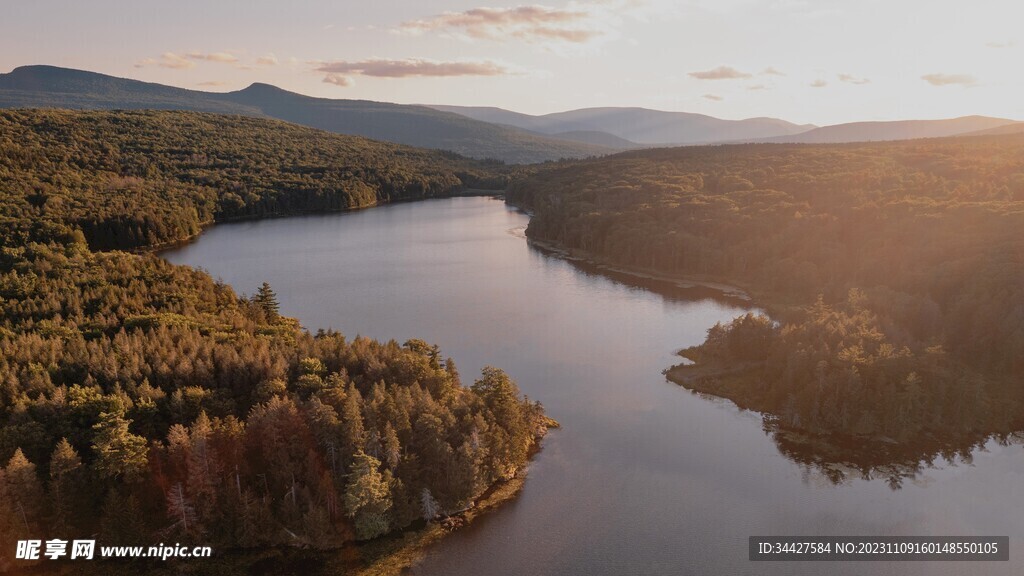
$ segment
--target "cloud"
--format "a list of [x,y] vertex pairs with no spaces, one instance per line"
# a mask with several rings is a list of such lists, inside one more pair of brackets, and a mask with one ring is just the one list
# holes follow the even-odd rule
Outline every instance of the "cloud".
[[970,75],[962,74],[952,74],[934,73],[921,76],[921,78],[933,86],[945,86],[952,85],[971,86],[976,83],[976,78]]
[[352,85],[353,81],[348,77],[344,76],[340,74],[332,73],[328,73],[324,78],[322,82],[336,85],[342,87],[347,87]]
[[840,81],[844,82],[858,85],[862,85],[870,83],[870,79],[864,78],[859,78],[852,75],[843,73],[838,75]]
[[198,86],[217,87],[226,85],[226,82],[216,81],[206,81],[197,83]]
[[829,84],[824,80],[819,78],[810,84],[811,87],[816,88],[820,88],[825,87]]
[[256,63],[257,65],[266,66],[277,65],[279,62],[277,58],[274,54],[269,54],[262,57],[257,58]]
[[238,58],[232,54],[225,52],[202,53],[204,52],[193,51],[186,54],[187,58],[192,60],[207,61],[221,63],[238,63]]
[[449,31],[471,39],[499,40],[509,38],[531,41],[558,41],[583,44],[605,32],[595,27],[591,13],[582,9],[564,9],[535,5],[525,5],[508,8],[475,8],[460,12],[446,12],[429,18],[404,22],[397,28],[401,32],[417,34],[438,31]]
[[135,65],[136,69],[155,65],[160,67],[172,69],[187,69],[195,67],[195,63],[184,57],[171,52],[166,52],[161,55],[159,59],[148,58],[138,61]]
[[1010,41],[1000,42],[993,41],[995,42],[990,42],[986,44],[987,47],[1000,49],[1009,48],[1014,46],[1014,42]]
[[371,59],[360,61],[340,61],[320,63],[315,70],[327,73],[323,81],[341,86],[348,86],[352,84],[351,76],[363,76],[383,78],[427,77],[486,76],[497,76],[511,74],[510,70],[504,66],[490,61],[438,61],[422,59],[389,60],[385,59]]
[[778,70],[773,67],[769,67],[764,69],[761,73],[762,75],[785,76],[787,75],[785,73]]
[[756,84],[754,85],[748,86],[747,89],[753,91],[763,90],[767,90],[768,88],[766,85],[762,84]]
[[182,54],[171,52],[165,52],[158,58],[146,58],[137,62],[135,68],[141,68],[149,66],[157,66],[172,69],[189,69],[195,67],[197,61],[201,61],[217,63],[235,64],[239,64],[239,58],[233,54],[226,52],[208,52],[192,51]]
[[691,77],[702,80],[740,79],[745,78],[751,78],[750,74],[739,71],[731,67],[725,66],[720,66],[711,70],[693,72],[689,73]]
[[725,99],[721,96],[714,94],[704,94],[702,97],[705,99],[713,101],[721,101]]

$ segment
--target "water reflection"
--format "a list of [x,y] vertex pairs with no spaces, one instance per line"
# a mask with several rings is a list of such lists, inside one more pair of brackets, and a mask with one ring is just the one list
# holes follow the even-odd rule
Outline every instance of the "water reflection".
[[801,466],[805,478],[817,477],[836,485],[845,485],[855,480],[884,482],[890,489],[897,490],[922,478],[927,471],[961,465],[972,466],[976,453],[987,449],[989,445],[1006,447],[1023,445],[1024,439],[1020,432],[973,437],[961,440],[905,442],[901,443],[874,441],[857,438],[815,435],[806,431],[781,428],[774,417],[766,416],[764,420],[764,431],[774,442],[780,453]]
[[[1023,444],[1020,431],[991,434],[965,433],[959,437],[931,438],[899,442],[888,440],[846,436],[837,434],[829,435],[816,434],[810,431],[781,425],[776,415],[761,413],[763,431],[774,443],[780,454],[799,465],[806,483],[826,482],[837,486],[846,485],[855,480],[884,482],[891,490],[898,490],[906,484],[919,481],[927,471],[950,466],[971,465],[975,451],[983,450],[990,443],[1005,447]],[[631,273],[600,265],[585,259],[568,257],[563,252],[529,241],[530,250],[542,259],[559,258],[585,276],[606,278],[630,288],[654,293],[671,302],[697,302],[706,300],[729,306],[749,307],[751,302],[748,298],[703,285],[683,285],[676,281]],[[524,228],[516,228],[512,233],[525,239]],[[709,400],[718,397],[698,391],[697,395]],[[682,364],[691,362],[682,357]]]

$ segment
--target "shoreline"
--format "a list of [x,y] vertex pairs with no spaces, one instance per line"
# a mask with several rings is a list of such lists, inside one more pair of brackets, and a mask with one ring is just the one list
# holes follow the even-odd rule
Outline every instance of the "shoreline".
[[549,241],[535,239],[527,236],[527,240],[530,245],[542,251],[571,262],[583,263],[600,271],[624,275],[644,280],[650,280],[668,283],[678,288],[685,289],[703,288],[715,291],[728,298],[741,300],[750,304],[754,304],[755,300],[748,291],[735,285],[715,280],[706,280],[692,276],[664,274],[645,268],[611,264],[604,261],[595,254],[582,250],[565,248]]
[[[283,573],[292,574],[297,566],[307,576],[397,576],[404,574],[426,556],[430,547],[435,546],[451,533],[468,527],[479,518],[499,509],[519,496],[525,485],[533,459],[543,450],[542,441],[550,431],[562,427],[556,420],[546,417],[544,433],[538,435],[530,450],[527,462],[512,478],[492,484],[479,496],[472,507],[449,516],[426,523],[420,520],[411,527],[364,542],[346,542],[335,548],[319,549],[282,546],[258,549],[228,549],[217,551],[205,566],[209,573],[224,574],[244,573],[256,576],[277,576]],[[116,576],[138,575],[139,564],[106,560],[99,564],[41,564],[24,568],[26,574],[52,574],[89,576],[100,573]],[[157,575],[170,576],[179,574],[183,565],[173,561],[147,564],[147,572]]]
[[450,533],[467,528],[478,518],[496,510],[518,497],[525,485],[533,459],[543,450],[542,441],[550,431],[561,428],[561,424],[549,416],[545,416],[543,432],[539,433],[529,451],[527,462],[511,479],[497,482],[484,490],[471,507],[450,516],[427,523],[422,528],[410,529],[363,543],[348,546],[348,552],[366,551],[371,553],[373,559],[366,564],[349,566],[355,576],[396,576],[404,573],[424,558],[429,548],[437,544]]
[[135,254],[143,254],[150,253],[158,255],[160,252],[184,246],[194,241],[209,229],[219,224],[256,221],[301,216],[339,214],[358,211],[390,205],[415,202],[434,199],[443,199],[469,197],[482,197],[503,198],[506,190],[494,190],[465,188],[438,195],[395,200],[363,206],[327,210],[323,209],[295,210],[269,213],[258,215],[244,215],[221,218],[216,218],[200,223],[200,231],[183,238],[129,249],[95,250],[89,246],[90,251],[105,252],[122,251]]

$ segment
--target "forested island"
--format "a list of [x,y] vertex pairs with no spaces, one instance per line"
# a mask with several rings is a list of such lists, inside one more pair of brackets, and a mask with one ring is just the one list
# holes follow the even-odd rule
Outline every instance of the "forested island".
[[272,287],[263,284],[247,299],[200,271],[170,264],[149,252],[154,247],[187,239],[212,222],[232,218],[347,209],[455,193],[464,188],[502,184],[504,177],[485,164],[450,155],[321,132],[274,121],[183,112],[0,111],[0,496],[0,570],[9,564],[18,539],[94,537],[116,545],[193,542],[224,550],[272,546],[327,549],[370,539],[464,511],[492,488],[516,476],[552,422],[500,369],[488,368],[467,388],[453,361],[422,340],[379,342],[329,331],[312,334],[281,313]]
[[752,315],[710,329],[705,344],[682,353],[696,364],[672,368],[669,378],[692,389],[732,399],[740,406],[763,412],[782,449],[796,459],[854,462],[868,469],[908,455],[924,459],[965,450],[993,434],[1001,438],[1023,428],[1024,314],[1024,136],[1006,136],[837,145],[747,145],[649,150],[552,166],[512,183],[507,198],[533,212],[527,237],[595,261],[658,275],[719,281],[742,286],[767,308],[774,318]]

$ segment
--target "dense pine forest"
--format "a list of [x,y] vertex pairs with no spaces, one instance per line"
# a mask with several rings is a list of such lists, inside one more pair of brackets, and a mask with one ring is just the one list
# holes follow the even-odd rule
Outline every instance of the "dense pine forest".
[[149,252],[134,254],[113,248],[145,249],[185,239],[215,220],[311,210],[338,210],[451,193],[463,187],[502,183],[486,166],[448,155],[319,132],[272,121],[179,112],[0,111],[0,498],[0,570],[9,563],[18,539],[91,537],[115,545],[194,541],[220,549],[277,545],[324,548],[368,539],[468,508],[490,486],[516,474],[549,424],[539,404],[524,399],[504,372],[489,367],[467,388],[453,361],[422,340],[385,343],[328,332],[310,334],[280,312],[272,287],[263,285],[247,299],[201,272],[168,263]]
[[503,166],[464,159],[455,155],[323,132],[282,122],[244,117],[169,111],[93,112],[0,110],[0,202],[4,243],[21,245],[82,234],[92,249],[135,249],[182,241],[217,220],[316,211],[346,210],[390,202],[448,195],[465,187],[504,189]]
[[711,329],[704,345],[684,353],[697,364],[672,370],[669,377],[690,387],[731,398],[741,405],[767,413],[779,426],[822,434],[881,439],[887,444],[948,437],[964,440],[1021,429],[1024,386],[1024,136],[944,139],[844,145],[752,145],[649,150],[554,166],[511,184],[508,199],[533,211],[527,236],[603,262],[670,275],[693,277],[738,284],[757,296],[774,317],[750,316]]

